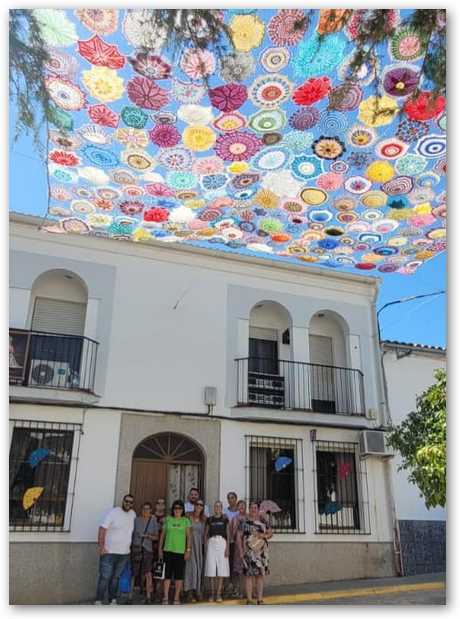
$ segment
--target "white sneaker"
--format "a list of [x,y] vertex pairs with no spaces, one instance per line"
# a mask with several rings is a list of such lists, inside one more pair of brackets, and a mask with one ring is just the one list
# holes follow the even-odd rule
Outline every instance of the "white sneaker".
[[116,598],[115,598],[111,600],[110,605],[117,605],[118,603]]
[[94,603],[94,605],[102,605],[102,601],[98,600],[97,599]]

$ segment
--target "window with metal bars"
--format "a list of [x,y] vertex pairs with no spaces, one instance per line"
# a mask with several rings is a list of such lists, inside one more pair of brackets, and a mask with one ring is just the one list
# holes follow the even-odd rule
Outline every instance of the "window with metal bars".
[[274,531],[281,533],[305,532],[304,480],[303,465],[302,439],[287,439],[246,435],[246,496],[248,502],[256,501],[265,513]]
[[10,468],[9,483],[10,487],[9,506],[10,531],[69,531],[72,512],[81,429],[81,424],[49,422],[16,419],[11,421],[13,427],[10,450]]
[[313,467],[315,494],[315,533],[350,534],[370,534],[370,521],[366,462],[359,458],[359,444],[351,442],[327,441],[313,441]]

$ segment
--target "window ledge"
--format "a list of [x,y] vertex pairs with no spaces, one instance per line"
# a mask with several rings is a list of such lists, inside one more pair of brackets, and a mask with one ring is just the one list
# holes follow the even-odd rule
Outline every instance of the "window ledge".
[[291,423],[303,423],[307,425],[321,425],[340,426],[364,428],[370,428],[374,427],[373,423],[364,416],[338,414],[318,413],[313,412],[289,409],[274,409],[252,406],[233,406],[231,409],[231,417],[241,419],[263,419],[267,421],[271,421]]
[[58,403],[80,405],[89,405],[98,403],[100,399],[99,395],[83,391],[40,387],[27,387],[15,385],[10,385],[10,401],[19,402],[34,402],[55,404]]

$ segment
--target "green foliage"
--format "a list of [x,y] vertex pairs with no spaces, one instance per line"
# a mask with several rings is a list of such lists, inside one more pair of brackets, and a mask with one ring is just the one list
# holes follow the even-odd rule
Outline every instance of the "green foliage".
[[425,500],[426,508],[444,507],[446,502],[446,428],[447,424],[446,397],[446,371],[440,369],[435,372],[436,382],[421,395],[417,399],[416,410],[410,413],[404,421],[397,426],[392,426],[387,437],[388,444],[401,453],[402,463],[398,470],[408,470],[408,480],[416,484]]

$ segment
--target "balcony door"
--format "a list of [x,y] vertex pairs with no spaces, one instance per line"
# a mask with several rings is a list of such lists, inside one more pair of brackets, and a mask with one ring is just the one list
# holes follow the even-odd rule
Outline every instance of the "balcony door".
[[253,337],[249,337],[249,371],[251,372],[276,375],[279,373],[278,366],[278,342],[275,340],[261,339]]
[[78,384],[81,366],[86,308],[86,304],[43,297],[36,297],[32,319],[31,330],[41,333],[32,335],[29,375],[29,384],[40,386],[50,385],[54,387],[67,388],[73,384]]
[[333,341],[331,337],[316,335],[309,335],[310,358],[311,368],[311,404],[313,411],[317,412],[336,413],[336,408],[335,385],[334,376]]

